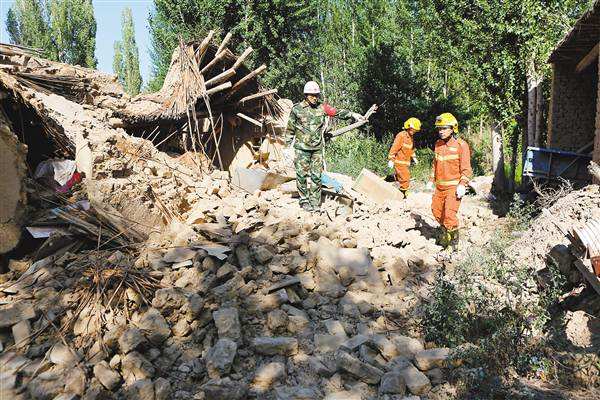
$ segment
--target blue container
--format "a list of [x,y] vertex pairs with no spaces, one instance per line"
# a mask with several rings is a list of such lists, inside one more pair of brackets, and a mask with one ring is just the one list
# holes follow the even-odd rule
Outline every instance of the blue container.
[[523,168],[523,176],[527,176],[533,178],[544,178],[550,180],[554,180],[561,178],[568,180],[584,182],[591,181],[591,176],[587,168],[592,158],[588,155],[548,148],[528,147]]

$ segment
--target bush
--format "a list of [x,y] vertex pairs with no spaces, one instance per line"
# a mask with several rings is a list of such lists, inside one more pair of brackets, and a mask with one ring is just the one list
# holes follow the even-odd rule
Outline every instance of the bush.
[[377,174],[384,177],[392,172],[387,167],[388,160],[387,156],[392,143],[392,136],[386,136],[380,142],[372,135],[363,135],[351,132],[334,139],[328,144],[325,151],[327,167],[329,171],[345,174],[353,177],[357,176],[363,168],[368,169]]

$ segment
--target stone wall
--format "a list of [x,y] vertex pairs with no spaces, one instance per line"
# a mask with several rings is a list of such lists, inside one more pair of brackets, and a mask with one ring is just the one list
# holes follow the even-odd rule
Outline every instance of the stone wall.
[[[593,159],[596,163],[600,163],[600,83],[597,83],[596,115],[596,124],[595,139],[595,143],[593,155]],[[599,53],[598,62],[598,68],[597,72],[598,76],[598,81],[600,82],[600,54]]]
[[590,71],[579,74],[574,72],[574,65],[555,63],[553,69],[552,98],[551,102],[548,138],[548,147],[571,151],[574,151],[593,141],[597,124],[596,122],[598,87],[598,71],[592,67]]

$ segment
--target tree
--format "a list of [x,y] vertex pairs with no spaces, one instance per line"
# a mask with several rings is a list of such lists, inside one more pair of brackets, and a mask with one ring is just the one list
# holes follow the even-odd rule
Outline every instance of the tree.
[[96,28],[96,24],[92,2],[91,0],[51,0],[48,7],[49,11],[50,31],[51,37],[57,52],[57,59],[66,63],[83,66],[91,68],[95,68],[97,64],[95,56]]
[[131,9],[127,7],[123,10],[122,17],[122,41],[116,41],[114,45],[115,53],[113,63],[113,69],[119,80],[123,85],[126,92],[132,96],[136,95],[140,92],[142,81],[139,64],[139,53],[135,38],[135,32]]
[[8,11],[6,21],[7,30],[12,43],[42,49],[46,57],[52,57],[52,46],[49,26],[45,12],[45,2],[42,0],[16,0]]
[[95,47],[96,24],[91,0],[16,0],[8,12],[6,20],[7,28],[12,43],[41,49],[44,57],[53,60],[92,68],[96,68]]
[[228,31],[234,34],[229,46],[232,51],[240,53],[249,45],[255,50],[247,62],[253,67],[264,63],[269,67],[263,80],[266,84],[277,86],[283,96],[296,96],[305,80],[313,77],[310,73],[315,70],[313,54],[318,50],[312,45],[316,39],[317,29],[317,1],[283,0],[259,0],[253,1],[231,0],[154,0],[154,9],[149,18],[152,46],[153,79],[149,84],[150,89],[157,90],[161,85],[170,63],[170,57],[180,37],[185,40],[202,39],[210,29],[215,30],[221,39]]

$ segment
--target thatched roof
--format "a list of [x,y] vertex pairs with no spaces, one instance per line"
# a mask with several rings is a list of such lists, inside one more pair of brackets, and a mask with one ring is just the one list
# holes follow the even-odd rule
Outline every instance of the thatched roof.
[[562,62],[569,62],[574,63],[579,61],[593,49],[600,41],[600,0],[597,0],[593,5],[590,10],[583,15],[575,24],[571,31],[562,39],[549,57],[549,62],[553,63]]

